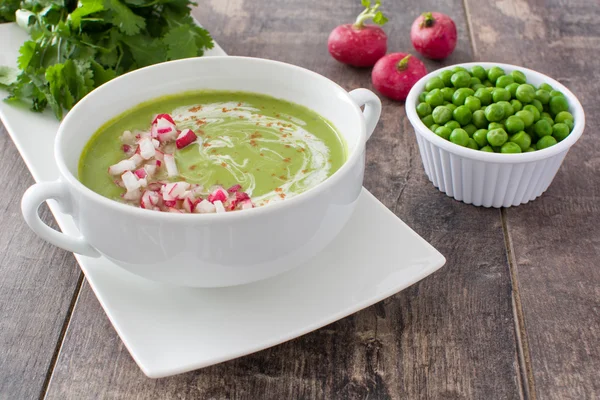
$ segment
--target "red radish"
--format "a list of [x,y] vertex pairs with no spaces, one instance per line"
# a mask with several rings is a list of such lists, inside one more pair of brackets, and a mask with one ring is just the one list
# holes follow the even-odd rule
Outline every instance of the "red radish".
[[250,199],[246,199],[248,200],[244,200],[241,205],[241,209],[244,210],[254,208],[254,205]]
[[171,177],[178,176],[179,174],[177,166],[175,160],[174,156],[170,154],[164,154],[164,160],[167,171],[168,176]]
[[151,177],[156,174],[157,165],[155,164],[146,164],[143,168],[146,175],[147,176]]
[[140,155],[142,158],[147,160],[153,157],[154,157],[156,149],[155,148],[150,138],[144,138],[139,141],[139,145],[138,147]]
[[134,154],[133,156],[129,158],[135,165],[137,168],[143,162],[143,158],[138,154]]
[[220,201],[222,202],[226,201],[228,197],[228,193],[222,188],[218,188],[212,192],[208,197],[208,201],[212,203],[216,201]]
[[172,117],[168,114],[162,113],[164,114],[157,114],[154,119],[153,118],[152,124],[156,124],[157,123],[159,119],[165,119],[174,125],[176,125]]
[[237,192],[241,189],[241,185],[239,184],[237,184],[226,190],[230,193],[234,193]]
[[135,136],[133,135],[131,131],[124,131],[122,136],[121,137],[121,141],[126,144],[133,144],[135,141]]
[[454,21],[448,16],[444,14],[436,12],[426,12],[421,15],[413,22],[410,35],[412,43],[415,49],[424,56],[431,59],[440,60],[446,58],[454,51],[457,41],[457,31]]
[[155,149],[158,149],[160,146],[160,142],[156,139],[153,138],[152,141],[153,147],[154,145]]
[[130,171],[126,171],[121,177],[126,188],[128,192],[131,191],[135,190],[140,188],[140,184],[136,176]]
[[382,58],[377,62],[372,71],[372,81],[373,85],[381,94],[394,100],[405,100],[410,90],[419,79],[427,74],[425,65],[417,58],[405,53],[391,53]]
[[173,213],[181,213],[183,212],[175,208],[171,207],[169,207],[168,212]]
[[126,159],[121,161],[116,164],[113,165],[108,168],[108,173],[111,175],[120,175],[127,171],[133,170],[137,167],[134,161],[130,159]]
[[164,203],[165,206],[168,207],[175,207],[177,203],[177,201],[175,200],[165,200]]
[[212,213],[216,212],[216,208],[214,204],[213,204],[207,200],[202,200],[201,202],[197,204],[194,211],[198,213]]
[[159,161],[160,162],[164,160],[164,152],[161,152],[163,151],[157,149],[155,152],[155,158],[157,161],[157,166],[161,166],[160,165]]
[[185,147],[194,142],[197,138],[196,134],[190,129],[184,129],[178,136],[176,139],[176,143],[177,149],[181,149]]
[[[336,27],[331,33],[328,39],[328,49],[331,55],[337,60],[343,63],[358,67],[366,67],[373,66],[380,58],[384,56],[387,50],[387,36],[380,26],[387,22],[387,18],[378,9],[381,5],[380,0],[376,0],[376,4],[372,8],[370,0],[362,0],[361,2],[365,9],[357,18],[354,24],[346,24]],[[365,21],[371,18],[376,25],[365,25]]]
[[145,170],[145,166],[144,168],[141,168],[134,171],[134,174],[138,177],[136,178],[142,179],[146,177],[147,175],[147,171]]
[[132,152],[131,151],[131,146],[127,144],[123,144],[122,147],[123,152],[128,153]]
[[139,201],[142,195],[142,194],[139,188],[131,191],[128,191],[124,194],[122,195],[123,199],[130,201]]
[[217,213],[225,213],[226,211],[223,204],[220,200],[215,200],[213,204],[215,206],[216,212]]

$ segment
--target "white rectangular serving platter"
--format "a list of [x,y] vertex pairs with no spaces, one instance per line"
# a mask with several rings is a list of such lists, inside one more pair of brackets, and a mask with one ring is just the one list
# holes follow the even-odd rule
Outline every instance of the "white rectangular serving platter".
[[[214,289],[200,289],[173,287],[149,281],[126,272],[104,258],[91,258],[75,255],[90,285],[114,327],[137,364],[148,377],[159,378],[197,369],[245,355],[273,346],[324,326],[380,301],[415,283],[443,266],[446,258],[413,231],[364,188],[356,211],[347,226],[331,245],[310,262],[275,278],[243,286]],[[0,102],[0,117],[36,181],[57,180],[58,173],[53,154],[53,142],[59,124],[50,112],[38,114]],[[0,24],[0,65],[15,65],[19,47],[28,36],[14,24]],[[49,205],[62,231],[71,234],[79,234],[72,218],[60,212],[52,200]],[[217,45],[206,56],[225,55],[224,51]]]

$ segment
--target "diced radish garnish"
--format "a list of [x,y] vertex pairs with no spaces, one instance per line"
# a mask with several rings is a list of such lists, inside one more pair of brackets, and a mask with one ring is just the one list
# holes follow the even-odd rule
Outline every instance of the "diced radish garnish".
[[126,144],[133,144],[135,141],[135,136],[131,133],[133,132],[126,130],[128,131],[124,131],[121,137],[121,141]]
[[174,198],[178,199],[182,199],[185,195],[190,186],[190,184],[186,182],[176,182],[168,186],[167,184],[165,187],[165,191],[169,190],[168,191],[168,194]]
[[144,178],[140,179],[138,181],[141,187],[144,188],[146,187],[148,183],[146,179]]
[[141,179],[146,177],[147,175],[147,173],[145,169],[144,168],[146,167],[142,168],[141,168],[134,171],[134,173],[137,177],[137,178]]
[[208,197],[208,201],[212,202],[213,204],[216,200],[217,201],[223,202],[227,200],[228,196],[228,194],[223,188],[219,187],[211,193]]
[[171,207],[168,210],[168,212],[173,213],[181,213],[183,212],[175,208]]
[[131,151],[131,146],[127,144],[123,144],[122,147],[123,152],[126,153],[130,153]]
[[140,200],[142,194],[139,188],[134,190],[126,192],[123,196],[124,199],[130,201],[136,201]]
[[241,202],[241,209],[244,210],[254,208],[254,205],[250,199],[248,199]]
[[[156,160],[161,161],[165,160],[164,159],[164,152],[160,151],[161,150],[156,150],[155,152],[155,156]],[[158,167],[159,166],[161,165],[157,163]]]
[[170,154],[164,154],[164,160],[167,171],[168,176],[171,177],[178,176],[179,174],[177,166],[175,160],[174,156]]
[[195,212],[200,213],[212,213],[216,212],[216,208],[214,204],[213,204],[207,200],[203,200],[197,204],[195,208]]
[[157,204],[159,199],[158,195],[154,192],[149,190],[146,190],[142,195],[140,202],[140,207],[142,208],[149,209],[153,209],[153,207]]
[[153,144],[151,139],[147,138],[146,138],[139,140],[139,145],[140,153],[141,157],[147,160],[155,156],[155,148]]
[[138,154],[134,154],[129,160],[133,161],[135,165],[136,168],[141,165],[142,161],[143,163],[143,158]]
[[139,131],[141,132],[137,132],[136,138],[137,136],[140,139],[144,139],[146,138],[150,139],[152,138],[151,133],[151,132],[144,131]]
[[176,140],[176,145],[178,149],[181,149],[185,147],[194,142],[197,138],[196,134],[190,129],[184,129],[178,136]]
[[197,198],[201,197],[201,196],[203,192],[203,187],[199,185],[198,185],[190,190],[193,196]]
[[241,202],[245,200],[249,200],[250,198],[248,194],[244,192],[237,192],[236,195],[236,200],[237,202]]
[[239,184],[237,184],[226,190],[230,193],[234,193],[237,192],[241,189],[241,185]]
[[164,205],[168,207],[172,207],[176,206],[177,202],[176,200],[165,200],[164,203]]
[[158,149],[160,145],[160,142],[156,139],[153,138],[152,141],[153,146],[154,144],[155,149]]
[[135,190],[140,188],[140,184],[138,180],[134,174],[130,171],[126,171],[126,172],[122,174],[121,178],[128,192]]
[[163,185],[162,183],[158,182],[153,182],[148,184],[148,190],[155,191],[160,191]]
[[156,173],[157,165],[155,164],[147,164],[144,166],[144,170],[146,174],[146,176],[150,176],[151,177]]
[[109,167],[108,170],[109,174],[114,175],[120,175],[127,171],[133,170],[137,167],[134,161],[130,159],[126,159],[121,161],[120,162]]
[[164,114],[157,114],[154,118],[152,122],[152,124],[156,124],[157,123],[159,119],[165,119],[174,125],[175,125],[175,123],[172,117],[168,114],[162,113]]
[[215,200],[213,204],[215,206],[216,212],[217,213],[225,213],[226,211],[223,204],[220,200]]
[[199,200],[197,200],[189,196],[186,196],[183,202],[183,206],[186,211],[190,213],[192,213],[196,205],[197,204],[201,201]]

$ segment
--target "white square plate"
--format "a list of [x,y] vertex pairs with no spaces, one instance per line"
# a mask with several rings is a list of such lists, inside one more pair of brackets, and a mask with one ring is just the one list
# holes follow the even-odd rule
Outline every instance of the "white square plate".
[[[133,358],[147,376],[157,378],[185,372],[231,359],[276,345],[326,325],[393,295],[430,274],[445,264],[445,258],[392,213],[364,188],[356,210],[348,224],[332,244],[310,262],[275,278],[243,286],[214,289],[197,289],[166,286],[132,275],[103,258],[96,259],[76,255],[77,260],[106,313]],[[53,141],[59,124],[50,113],[38,114],[0,102],[0,116],[36,181],[57,180],[58,174],[53,155]],[[20,45],[28,36],[13,24],[0,24],[0,65],[14,65]],[[61,229],[68,234],[78,234],[72,218],[61,213],[53,202],[48,202]],[[206,55],[224,55],[224,51],[217,46]]]

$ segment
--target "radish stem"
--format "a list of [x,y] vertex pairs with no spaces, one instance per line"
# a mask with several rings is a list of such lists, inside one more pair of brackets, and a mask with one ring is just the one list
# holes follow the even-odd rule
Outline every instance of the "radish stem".
[[424,18],[420,25],[421,28],[427,27],[431,27],[435,23],[435,19],[430,11],[422,14]]
[[410,54],[400,60],[397,65],[397,70],[402,71],[403,71],[408,67],[408,63],[411,56]]

